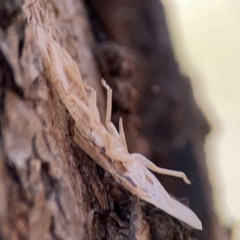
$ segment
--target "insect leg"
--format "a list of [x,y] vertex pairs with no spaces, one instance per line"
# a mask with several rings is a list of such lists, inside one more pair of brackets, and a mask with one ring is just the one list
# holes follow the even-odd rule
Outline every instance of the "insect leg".
[[118,161],[123,163],[124,166],[124,163],[130,162],[134,163],[132,156],[128,154],[112,150],[112,148],[109,148],[108,151],[109,156],[108,154],[108,156],[113,160]]
[[106,88],[107,92],[107,103],[106,120],[106,127],[107,129],[113,137],[118,138],[119,138],[119,135],[117,130],[114,125],[111,121],[112,105],[112,89],[107,85],[106,81],[102,79],[102,83],[105,88]]
[[96,91],[91,88],[89,88],[90,92],[89,109],[90,107],[90,125],[93,126],[94,122],[95,119],[95,122],[100,123],[100,116],[98,110],[96,106],[97,101],[96,98]]
[[144,156],[140,154],[135,153],[131,155],[133,155],[138,158],[141,163],[146,167],[151,170],[157,173],[172,176],[182,178],[183,180],[186,184],[190,184],[191,183],[190,181],[184,173],[179,171],[171,170],[166,169],[158,167],[145,157]]
[[120,118],[119,121],[119,132],[120,138],[124,147],[125,147],[126,152],[128,153],[128,150],[126,140],[124,131],[123,126],[122,118]]
[[123,149],[121,145],[118,149],[118,147],[116,147],[116,141],[120,141],[119,140],[115,138],[111,135],[109,133],[105,135],[105,139],[106,139],[105,143],[106,155],[110,157],[113,160],[121,162],[129,162],[133,161],[133,157],[127,153],[123,152],[126,149]]

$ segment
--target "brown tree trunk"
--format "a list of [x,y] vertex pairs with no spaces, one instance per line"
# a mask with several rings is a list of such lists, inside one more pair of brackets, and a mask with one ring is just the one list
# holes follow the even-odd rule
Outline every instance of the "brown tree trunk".
[[[148,5],[140,4],[141,1],[121,1],[85,1],[92,20],[93,30],[98,43],[94,42],[84,3],[79,0],[24,0],[15,0],[5,1],[1,0],[0,5],[0,98],[0,147],[0,239],[122,239],[190,239],[191,232],[189,228],[160,211],[150,211],[150,207],[139,201],[114,181],[112,177],[87,156],[73,140],[73,132],[74,122],[60,101],[58,94],[48,81],[43,68],[41,57],[36,40],[33,24],[37,24],[46,30],[50,27],[57,42],[63,46],[77,63],[83,79],[98,92],[98,102],[101,118],[105,115],[105,105],[103,92],[100,82],[101,74],[115,90],[113,120],[123,115],[130,150],[143,153],[162,166],[184,170],[196,183],[192,188],[182,187],[168,178],[164,181],[169,190],[178,197],[188,197],[193,208],[203,221],[205,238],[199,232],[197,239],[217,239],[213,229],[219,229],[212,208],[212,201],[205,163],[203,148],[204,137],[209,130],[205,120],[195,103],[189,82],[179,74],[178,67],[174,60],[166,26],[163,10],[159,2]],[[155,9],[162,17],[156,23],[149,14],[149,10]],[[132,19],[128,24],[120,17],[111,17],[116,10],[127,19]],[[144,27],[144,21],[138,15],[140,11],[150,22]],[[120,13],[124,6],[135,16]],[[159,22],[163,32],[161,36],[156,28]],[[106,40],[119,44],[106,44]],[[201,191],[199,196],[194,187]]]

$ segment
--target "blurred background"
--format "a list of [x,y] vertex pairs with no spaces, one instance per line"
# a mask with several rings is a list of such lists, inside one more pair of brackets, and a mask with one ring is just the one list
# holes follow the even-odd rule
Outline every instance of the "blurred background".
[[205,146],[211,181],[213,188],[215,207],[220,220],[223,225],[233,227],[232,240],[240,240],[240,161],[239,163],[240,151],[239,139],[240,133],[240,69],[239,65],[240,59],[240,29],[239,25],[240,21],[240,1],[236,0],[164,0],[163,2],[166,12],[176,56],[181,66],[181,71],[191,79],[196,99],[205,114],[211,125],[211,132],[208,136]]

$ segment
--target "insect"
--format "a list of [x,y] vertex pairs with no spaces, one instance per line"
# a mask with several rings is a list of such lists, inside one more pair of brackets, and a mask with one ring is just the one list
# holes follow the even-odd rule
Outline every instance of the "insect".
[[103,85],[107,91],[107,106],[105,127],[101,122],[98,109],[96,103],[96,91],[85,83],[82,80],[78,67],[67,51],[58,44],[52,37],[50,31],[47,35],[44,30],[38,26],[37,31],[39,47],[43,57],[43,63],[48,79],[57,90],[61,101],[75,122],[74,137],[74,141],[102,167],[111,174],[118,183],[122,185],[134,195],[154,205],[172,216],[197,229],[202,229],[202,225],[200,221],[193,211],[170,196],[157,179],[148,169],[160,174],[164,174],[181,178],[188,184],[190,183],[185,174],[181,172],[160,168],[155,165],[143,155],[135,153],[131,154],[128,151],[123,128],[122,119],[119,120],[119,133],[111,121],[112,101],[112,89],[102,80]]

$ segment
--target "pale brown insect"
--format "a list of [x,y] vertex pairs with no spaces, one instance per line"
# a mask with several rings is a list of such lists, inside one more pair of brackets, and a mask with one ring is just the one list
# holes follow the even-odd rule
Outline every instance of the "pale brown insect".
[[170,196],[157,179],[148,169],[158,173],[182,178],[188,185],[190,183],[185,174],[181,172],[164,169],[158,167],[142,155],[135,153],[130,155],[128,151],[123,128],[122,120],[119,121],[119,134],[111,121],[112,101],[112,91],[103,79],[102,84],[107,90],[107,109],[105,126],[101,123],[98,109],[96,103],[96,91],[83,82],[78,68],[76,64],[67,52],[52,38],[50,33],[47,35],[42,28],[37,27],[37,31],[39,44],[43,57],[43,63],[49,80],[57,90],[60,98],[62,102],[75,122],[74,141],[101,166],[113,176],[115,180],[126,188],[134,195],[152,204],[174,217],[197,229],[202,229],[202,225],[200,221],[193,211]]

